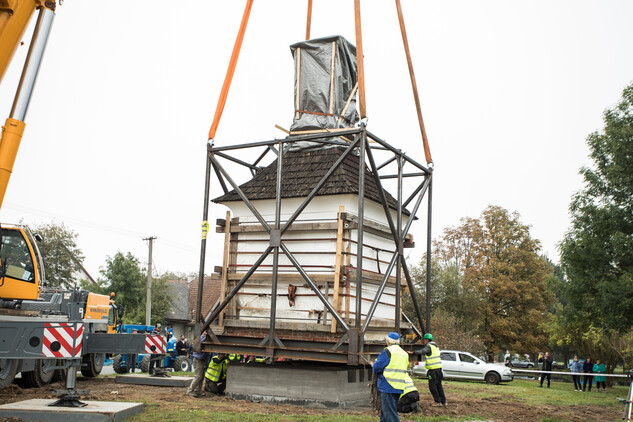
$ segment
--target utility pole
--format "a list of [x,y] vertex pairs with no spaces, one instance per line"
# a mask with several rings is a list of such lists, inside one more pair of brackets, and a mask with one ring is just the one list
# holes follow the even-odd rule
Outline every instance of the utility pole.
[[148,326],[151,325],[151,303],[152,291],[151,293],[152,285],[152,262],[153,242],[156,238],[155,236],[151,236],[143,239],[149,241],[149,252],[147,274],[147,282],[146,305],[146,320],[145,324]]

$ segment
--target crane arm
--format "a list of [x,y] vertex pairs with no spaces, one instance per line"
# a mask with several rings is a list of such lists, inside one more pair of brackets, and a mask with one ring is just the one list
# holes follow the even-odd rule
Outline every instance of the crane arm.
[[1,81],[18,46],[31,17],[35,11],[39,9],[39,15],[12,108],[11,113],[2,129],[2,134],[0,140],[0,207],[1,207],[25,127],[24,121],[43,55],[54,16],[56,5],[55,0],[0,0],[0,81]]

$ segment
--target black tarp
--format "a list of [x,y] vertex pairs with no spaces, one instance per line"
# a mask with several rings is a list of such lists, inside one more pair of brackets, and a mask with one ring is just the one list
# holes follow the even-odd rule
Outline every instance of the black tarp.
[[[356,47],[341,36],[331,36],[296,43],[290,46],[295,62],[295,113],[290,131],[301,131],[352,127],[359,119],[356,109],[356,95],[353,96],[341,119],[339,118],[357,82],[357,76]],[[334,77],[332,85],[332,57],[334,51]]]

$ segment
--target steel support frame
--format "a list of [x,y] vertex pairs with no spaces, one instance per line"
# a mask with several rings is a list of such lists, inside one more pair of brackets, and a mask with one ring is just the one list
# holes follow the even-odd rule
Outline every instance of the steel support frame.
[[[214,351],[228,351],[272,355],[283,357],[359,364],[358,355],[379,351],[374,345],[364,343],[364,336],[370,324],[378,302],[383,293],[392,271],[396,265],[396,292],[395,329],[399,332],[401,319],[411,323],[418,338],[429,329],[430,266],[427,262],[427,287],[426,325],[416,297],[414,286],[403,254],[404,240],[428,190],[427,259],[430,259],[431,245],[432,171],[368,131],[363,123],[358,128],[338,132],[288,136],[287,138],[220,147],[208,144],[203,221],[207,222],[210,190],[210,180],[211,171],[215,172],[224,193],[228,192],[228,183],[271,237],[268,247],[219,305],[215,306],[204,321],[200,332],[206,331],[268,256],[273,252],[270,322],[267,335],[256,339],[222,335],[217,335],[218,343],[211,345]],[[355,149],[359,150],[358,210],[357,245],[356,308],[354,324],[350,327],[324,296],[299,262],[285,245],[281,238],[283,234],[299,216],[345,159]],[[342,336],[333,346],[321,341],[297,343],[291,340],[281,341],[276,334],[276,297],[280,248],[338,323]],[[394,241],[395,251],[364,321],[361,314],[363,239],[366,159],[369,165],[380,194],[380,200]],[[342,146],[346,149],[282,227],[281,223],[281,199],[283,159],[286,151],[296,141],[311,141],[318,144]],[[247,168],[253,175],[262,167],[258,165],[270,150],[276,154],[277,168],[275,210],[275,220],[272,228],[217,159],[222,158]],[[411,294],[420,332],[400,308],[401,278],[403,274]],[[381,179],[397,178],[396,223],[393,220]],[[231,156],[229,152],[265,146],[264,151],[253,164]],[[203,234],[198,295],[198,313],[199,319],[204,277],[204,256],[206,249],[206,238]],[[404,202],[403,191],[404,178],[424,178]],[[379,166],[375,162],[372,150],[392,152],[393,156]],[[397,163],[397,174],[380,176],[378,171],[393,162]],[[404,227],[402,221],[403,209],[417,197],[415,204]],[[405,164],[416,168],[416,173],[404,173]],[[342,141],[340,136],[354,136],[353,142]],[[369,138],[377,145],[369,145]]]

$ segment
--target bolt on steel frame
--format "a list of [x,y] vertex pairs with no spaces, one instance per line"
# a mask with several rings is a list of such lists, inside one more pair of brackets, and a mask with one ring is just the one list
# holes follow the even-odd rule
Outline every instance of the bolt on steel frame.
[[[211,171],[215,174],[224,193],[228,193],[230,185],[270,237],[269,245],[223,300],[217,302],[205,319],[201,313],[206,249],[206,233],[202,238],[196,318],[200,333],[207,332],[210,338],[202,344],[202,349],[207,351],[239,353],[352,364],[362,363],[359,358],[368,361],[367,356],[380,353],[385,344],[365,341],[365,335],[394,267],[396,273],[395,330],[400,331],[401,319],[410,324],[416,336],[411,344],[416,342],[429,329],[430,265],[427,264],[426,285],[427,295],[426,326],[415,293],[415,287],[403,253],[405,239],[426,194],[428,200],[427,223],[427,257],[430,257],[431,238],[432,182],[432,169],[421,164],[367,130],[365,124],[361,122],[360,127],[328,133],[293,135],[280,139],[219,147],[208,144],[205,182],[203,220],[206,227],[209,213]],[[355,318],[352,325],[347,323],[322,293],[309,275],[283,241],[283,235],[353,150],[359,153],[358,193],[358,211]],[[276,333],[276,307],[280,252],[284,254],[337,322],[341,336],[337,341],[311,341],[279,338]],[[215,335],[209,328],[271,252],[273,257],[270,318],[268,332],[263,338],[242,337],[237,335]],[[363,283],[363,246],[366,162],[378,188],[380,201],[396,248],[365,318],[361,318],[361,298]],[[343,152],[282,226],[281,213],[284,153],[297,141],[308,141],[322,146],[333,145],[344,148]],[[259,169],[258,164],[270,151],[277,155],[276,191],[274,223],[271,227],[219,160],[227,160],[249,169],[254,176]],[[400,308],[401,279],[403,274],[410,292],[420,330],[416,327]],[[383,185],[382,179],[397,179],[396,218],[394,223]],[[252,165],[231,155],[245,149],[264,147],[264,151]],[[403,189],[405,180],[415,180],[417,184],[410,195],[404,200]],[[375,150],[393,155],[378,166],[373,155]],[[380,175],[379,171],[393,162],[397,163],[397,174]],[[414,204],[403,227],[403,209],[412,203]],[[415,173],[404,173],[404,165],[415,167]],[[348,143],[341,137],[352,137]]]

